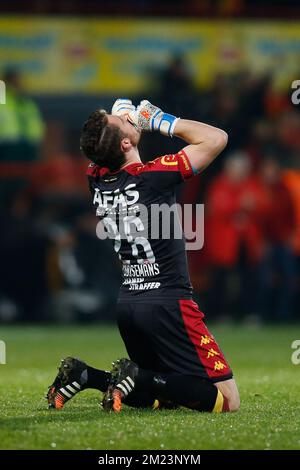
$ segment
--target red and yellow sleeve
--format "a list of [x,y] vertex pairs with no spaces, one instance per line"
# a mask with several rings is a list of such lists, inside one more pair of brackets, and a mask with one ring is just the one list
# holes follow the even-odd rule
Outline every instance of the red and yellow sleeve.
[[183,150],[182,150],[176,154],[170,154],[162,156],[157,158],[153,161],[147,164],[145,169],[146,171],[161,172],[172,172],[172,173],[176,172],[181,174],[183,180],[186,180],[194,175],[192,167],[187,156]]

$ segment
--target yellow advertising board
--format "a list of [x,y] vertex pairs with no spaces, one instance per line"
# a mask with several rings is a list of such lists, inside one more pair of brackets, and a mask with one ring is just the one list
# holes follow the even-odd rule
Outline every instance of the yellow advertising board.
[[21,17],[1,16],[0,21],[0,74],[6,66],[17,66],[23,71],[26,89],[33,93],[82,93],[133,94],[155,85],[154,81],[157,73],[166,67],[170,57],[175,54],[184,54],[196,85],[207,87],[218,72],[229,72],[241,67],[260,73],[267,70],[275,71],[279,86],[298,77],[300,50],[300,23],[284,22],[243,22],[165,19],[133,19],[91,18]]

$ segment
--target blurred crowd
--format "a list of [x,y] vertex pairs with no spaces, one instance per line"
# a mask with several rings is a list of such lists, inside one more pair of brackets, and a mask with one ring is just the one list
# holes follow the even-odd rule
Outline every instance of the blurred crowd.
[[[205,203],[205,244],[202,250],[189,253],[192,283],[201,308],[214,320],[295,321],[300,319],[300,111],[291,103],[290,90],[278,91],[273,85],[273,75],[255,76],[247,69],[233,74],[216,76],[209,90],[196,89],[184,58],[177,56],[152,80],[159,85],[143,95],[170,113],[187,118],[200,120],[222,128],[229,133],[229,146],[203,174],[194,178],[181,188],[179,198],[182,203]],[[50,119],[45,112],[41,114],[38,102],[23,94],[21,78],[15,70],[7,70],[5,78],[7,89],[7,104],[0,107],[0,193],[1,215],[0,249],[1,255],[0,321],[73,321],[108,320],[112,318],[120,279],[119,265],[109,242],[99,241],[95,233],[97,220],[92,209],[85,176],[86,162],[79,152],[78,130],[71,129],[58,113]],[[158,135],[146,135],[141,144],[141,153],[144,161],[181,149],[182,143],[177,139],[167,140]],[[87,116],[78,116],[78,129]]]
[[205,245],[203,250],[190,254],[190,263],[194,285],[199,295],[200,306],[203,302],[210,316],[242,318],[264,321],[288,321],[300,319],[300,139],[300,114],[298,108],[291,103],[291,91],[278,91],[274,86],[273,75],[254,76],[251,71],[243,70],[231,76],[219,75],[209,91],[195,90],[184,60],[180,57],[174,57],[164,75],[158,97],[165,97],[165,106],[173,113],[204,121],[222,128],[229,133],[229,144],[226,150],[203,175],[187,185],[182,196],[184,202],[205,202]]

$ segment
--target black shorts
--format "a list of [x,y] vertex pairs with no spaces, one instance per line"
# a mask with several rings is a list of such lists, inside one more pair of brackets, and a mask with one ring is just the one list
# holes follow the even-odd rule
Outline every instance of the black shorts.
[[163,300],[165,301],[137,302],[132,303],[124,302],[118,303],[118,324],[121,335],[126,347],[129,357],[141,367],[150,370],[160,372],[175,372],[185,375],[196,375],[214,382],[222,381],[232,378],[232,372],[223,354],[214,338],[208,330],[203,320],[204,315],[193,300]]

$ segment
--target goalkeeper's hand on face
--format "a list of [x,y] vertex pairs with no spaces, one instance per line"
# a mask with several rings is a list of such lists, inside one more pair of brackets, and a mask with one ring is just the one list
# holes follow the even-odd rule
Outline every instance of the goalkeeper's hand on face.
[[125,116],[129,114],[130,112],[134,112],[137,108],[133,105],[131,100],[126,98],[120,98],[115,101],[111,110],[111,114],[117,116]]
[[172,115],[164,112],[159,108],[151,103],[147,100],[142,100],[136,109],[129,112],[127,119],[134,125],[139,129],[143,131],[159,131],[161,134],[172,137],[176,123],[180,119]]

